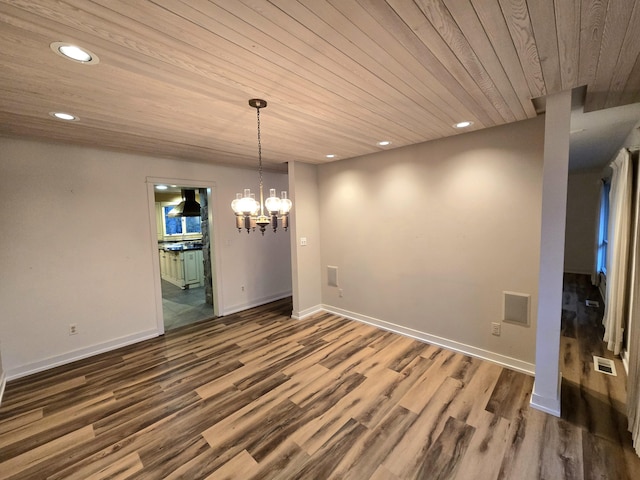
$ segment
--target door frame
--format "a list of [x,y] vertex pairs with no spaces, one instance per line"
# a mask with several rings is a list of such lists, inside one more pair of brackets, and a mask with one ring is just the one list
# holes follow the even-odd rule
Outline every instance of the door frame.
[[150,243],[152,255],[157,330],[160,335],[165,333],[162,297],[160,263],[157,235],[157,227],[155,203],[155,184],[179,185],[183,187],[191,187],[195,189],[206,188],[208,197],[208,218],[210,245],[210,255],[211,273],[213,285],[213,316],[219,316],[219,312],[224,311],[222,303],[222,289],[219,281],[222,277],[220,257],[216,255],[217,247],[220,243],[216,219],[217,215],[213,214],[214,205],[217,205],[217,190],[215,181],[156,177],[146,177],[148,205],[149,211]]

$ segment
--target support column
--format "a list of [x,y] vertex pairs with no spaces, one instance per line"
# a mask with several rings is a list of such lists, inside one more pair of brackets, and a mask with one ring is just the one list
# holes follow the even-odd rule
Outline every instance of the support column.
[[567,189],[570,134],[571,90],[547,96],[546,103],[543,179],[539,285],[538,294],[538,312],[536,338],[536,359],[535,380],[531,403],[532,407],[556,416],[561,415],[561,376],[559,368],[564,259]]
[[293,306],[292,318],[300,319],[317,312],[322,309],[321,299],[322,295],[321,286],[321,263],[318,172],[316,165],[310,165],[299,162],[289,162],[289,190],[293,204],[291,215],[291,250]]

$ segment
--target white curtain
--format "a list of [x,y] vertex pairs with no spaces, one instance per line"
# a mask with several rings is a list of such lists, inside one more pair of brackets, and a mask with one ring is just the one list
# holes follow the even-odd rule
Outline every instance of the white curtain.
[[596,212],[596,225],[594,249],[594,259],[593,270],[591,276],[591,280],[592,284],[598,286],[600,283],[600,276],[599,274],[602,270],[601,253],[602,249],[603,229],[607,228],[605,216],[603,214],[603,209],[605,205],[605,202],[603,198],[606,192],[604,180],[600,180],[598,183],[599,192],[598,197],[598,202]]
[[636,451],[640,456],[640,235],[640,170],[636,159],[633,163],[636,182],[636,190],[634,194],[632,245],[631,254],[631,277],[629,321],[627,335],[628,376],[627,389],[627,414],[629,422],[629,429],[632,433],[633,443]]
[[640,307],[639,294],[637,287],[634,296],[634,317],[629,334],[629,350],[628,352],[629,370],[627,386],[627,413],[629,424],[629,430],[632,434],[633,444],[638,455],[640,455],[640,314],[638,314]]
[[631,174],[630,153],[624,148],[610,165],[613,171],[609,199],[608,245],[607,252],[607,274],[605,308],[603,323],[605,327],[604,341],[607,342],[608,349],[619,355],[621,350],[625,325],[625,316],[627,306],[629,235],[630,237],[632,179]]

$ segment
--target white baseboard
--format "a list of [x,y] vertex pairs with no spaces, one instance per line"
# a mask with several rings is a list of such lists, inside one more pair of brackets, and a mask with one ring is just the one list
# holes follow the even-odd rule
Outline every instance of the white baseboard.
[[469,345],[402,326],[371,317],[328,305],[322,305],[322,309],[326,311],[340,316],[372,325],[382,329],[406,336],[431,344],[494,363],[513,370],[533,376],[535,371],[535,365],[531,363]]
[[220,312],[220,316],[225,316],[269,303],[275,301],[292,296],[292,291],[281,293],[260,298],[251,301],[246,303],[238,304],[232,306],[224,309],[224,311]]
[[59,355],[18,367],[8,369],[6,373],[6,379],[11,380],[23,377],[69,363],[113,350],[122,347],[149,339],[157,337],[159,334],[157,330],[149,330],[95,345],[90,346],[64,354]]
[[627,349],[623,349],[620,354],[621,358],[625,371],[628,377],[629,371],[629,357]]
[[586,270],[569,268],[565,268],[563,273],[573,274],[586,275],[591,276],[592,272],[591,270]]
[[4,371],[3,371],[1,372],[0,373],[0,405],[2,404],[2,400],[6,385],[7,380],[6,375]]
[[557,417],[561,417],[561,392],[562,376],[560,372],[558,382],[558,396],[555,398],[550,398],[536,394],[535,383],[534,380],[533,392],[531,396],[530,403],[531,407]]
[[297,320],[301,320],[307,317],[323,311],[324,311],[323,305],[319,304],[312,307],[302,310],[298,312],[292,312],[291,318]]

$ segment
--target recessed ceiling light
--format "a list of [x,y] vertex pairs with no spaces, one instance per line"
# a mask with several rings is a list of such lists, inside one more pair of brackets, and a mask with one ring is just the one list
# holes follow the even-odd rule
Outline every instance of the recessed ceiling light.
[[380,146],[387,146],[391,144],[391,141],[383,140],[385,141],[379,141],[377,144]]
[[470,121],[464,121],[454,124],[454,127],[457,128],[465,128],[470,126],[474,123]]
[[164,185],[156,185],[155,189],[156,188],[158,190],[164,190],[168,189],[168,186]]
[[68,113],[62,112],[49,112],[49,115],[57,119],[68,121],[78,121],[79,117],[73,115]]
[[328,154],[327,153],[326,158],[334,158],[337,156],[334,154]]
[[95,64],[99,63],[99,58],[95,54],[88,50],[69,43],[59,42],[54,42],[50,44],[50,49],[57,54],[67,59],[69,59],[82,64]]

